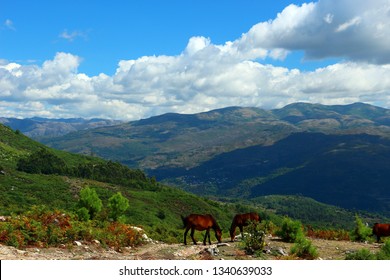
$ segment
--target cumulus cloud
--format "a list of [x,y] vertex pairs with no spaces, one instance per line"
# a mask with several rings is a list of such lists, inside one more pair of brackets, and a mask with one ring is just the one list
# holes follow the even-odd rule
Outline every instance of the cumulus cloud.
[[254,26],[238,40],[234,42],[235,47],[248,52],[254,48],[263,48],[270,49],[279,48],[291,51],[298,50],[304,51],[308,59],[321,59],[331,57],[343,57],[349,59],[381,64],[386,64],[390,62],[390,20],[390,2],[386,0],[374,0],[370,1],[360,0],[342,0],[338,1],[328,0],[322,0],[315,3],[303,4],[302,6],[290,5],[283,10],[274,20],[259,23]]
[[[24,65],[0,60],[0,110],[6,115],[24,117],[38,115],[48,117],[99,117],[134,120],[168,112],[192,113],[230,106],[257,106],[265,108],[275,108],[299,101],[328,104],[345,104],[360,101],[390,108],[390,56],[389,41],[390,4],[386,1],[376,0],[372,1],[348,0],[333,1],[323,0],[315,3],[288,6],[273,20],[257,24],[239,38],[221,45],[213,44],[211,39],[200,36],[190,38],[185,49],[177,56],[147,56],[132,60],[119,61],[115,74],[111,76],[103,74],[91,77],[77,71],[82,59],[74,54],[57,53],[53,59],[45,61],[42,65]],[[295,50],[302,50],[308,58],[341,57],[340,62],[314,71],[303,71],[261,63],[266,58],[282,60]]]

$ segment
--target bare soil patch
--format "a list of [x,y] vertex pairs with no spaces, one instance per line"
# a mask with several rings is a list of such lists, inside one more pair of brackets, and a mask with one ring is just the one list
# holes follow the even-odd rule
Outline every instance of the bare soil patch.
[[[200,245],[168,244],[157,242],[153,242],[134,248],[123,248],[118,251],[111,248],[104,248],[101,244],[92,243],[88,244],[84,243],[58,247],[42,248],[27,248],[20,250],[10,246],[0,245],[0,259],[3,260],[213,260],[218,260],[222,259],[231,260],[248,260],[260,258],[258,256],[246,254],[244,250],[241,242],[227,242],[218,247],[216,243],[206,246]],[[326,260],[343,260],[348,253],[365,248],[373,252],[379,251],[382,245],[375,243],[359,243],[355,242],[315,239],[311,239],[313,245],[316,247],[319,254],[319,259]],[[274,260],[281,259],[294,259],[289,253],[290,249],[293,244],[284,242],[277,238],[270,237],[266,239],[266,247],[267,253],[262,256],[262,258]]]

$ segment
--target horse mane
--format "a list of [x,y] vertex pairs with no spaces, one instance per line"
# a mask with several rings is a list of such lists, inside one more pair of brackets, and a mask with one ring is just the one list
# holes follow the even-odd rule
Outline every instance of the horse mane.
[[213,222],[213,227],[212,225],[213,230],[217,230],[221,231],[221,229],[214,217],[211,215],[209,216],[211,217]]

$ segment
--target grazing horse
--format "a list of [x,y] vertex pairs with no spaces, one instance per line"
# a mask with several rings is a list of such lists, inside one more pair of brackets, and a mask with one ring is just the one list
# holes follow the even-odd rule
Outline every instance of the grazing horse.
[[205,215],[193,214],[188,215],[190,216],[185,217],[181,216],[185,228],[184,237],[184,244],[187,245],[186,238],[188,231],[191,229],[190,235],[194,244],[197,244],[194,238],[194,231],[196,230],[201,231],[206,230],[206,233],[204,237],[203,244],[206,245],[206,238],[208,237],[209,244],[211,245],[210,236],[210,229],[213,229],[215,233],[215,236],[219,244],[221,241],[222,231],[213,216],[209,214]]
[[234,242],[235,234],[236,227],[238,226],[240,230],[242,238],[244,238],[243,231],[243,227],[248,225],[249,223],[249,221],[260,222],[261,220],[258,214],[253,212],[250,213],[240,214],[235,215],[232,222],[230,229],[231,242]]
[[385,224],[375,223],[373,227],[373,235],[376,235],[377,239],[378,244],[380,240],[380,237],[390,236],[390,224]]

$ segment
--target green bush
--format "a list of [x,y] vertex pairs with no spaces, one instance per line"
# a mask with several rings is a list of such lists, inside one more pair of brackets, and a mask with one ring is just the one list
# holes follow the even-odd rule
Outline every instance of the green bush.
[[387,239],[384,244],[381,248],[379,252],[378,252],[376,256],[378,260],[390,260],[390,239]]
[[261,253],[265,245],[265,237],[268,231],[268,222],[266,221],[262,221],[261,223],[255,222],[250,222],[248,226],[246,227],[246,231],[248,234],[244,239],[243,241],[246,252],[250,254],[257,253]]
[[83,207],[87,209],[90,216],[93,219],[96,215],[98,213],[102,210],[103,204],[101,200],[98,196],[95,190],[90,188],[91,187],[85,187],[87,188],[83,188],[80,192],[80,199],[79,201],[81,209]]
[[291,247],[290,252],[292,254],[300,258],[307,259],[315,259],[318,257],[318,253],[316,247],[313,246],[311,241],[309,239],[305,238],[301,238],[297,240],[296,240],[295,244]]
[[363,248],[355,252],[347,254],[346,259],[347,260],[375,260],[376,258],[375,254],[371,253],[368,249]]
[[292,243],[303,238],[304,238],[303,226],[302,226],[301,222],[297,221],[293,221],[293,220],[287,217],[283,219],[282,225],[280,229],[276,231],[276,235],[280,237],[286,242],[290,242]]
[[350,235],[351,236],[351,240],[361,242],[369,240],[371,235],[372,235],[372,229],[366,226],[362,221],[358,215],[356,215],[355,218],[355,227],[352,231]]
[[88,221],[90,219],[90,215],[88,209],[84,207],[81,208],[77,210],[77,215],[80,221]]
[[125,212],[128,208],[129,206],[129,202],[127,198],[123,196],[120,192],[118,192],[109,198],[108,202],[109,216],[109,217],[115,221],[119,221],[118,220]]
[[346,259],[347,260],[390,260],[390,240],[386,240],[384,244],[381,248],[379,252],[375,253],[370,252],[368,249],[364,248],[352,253],[347,254]]

